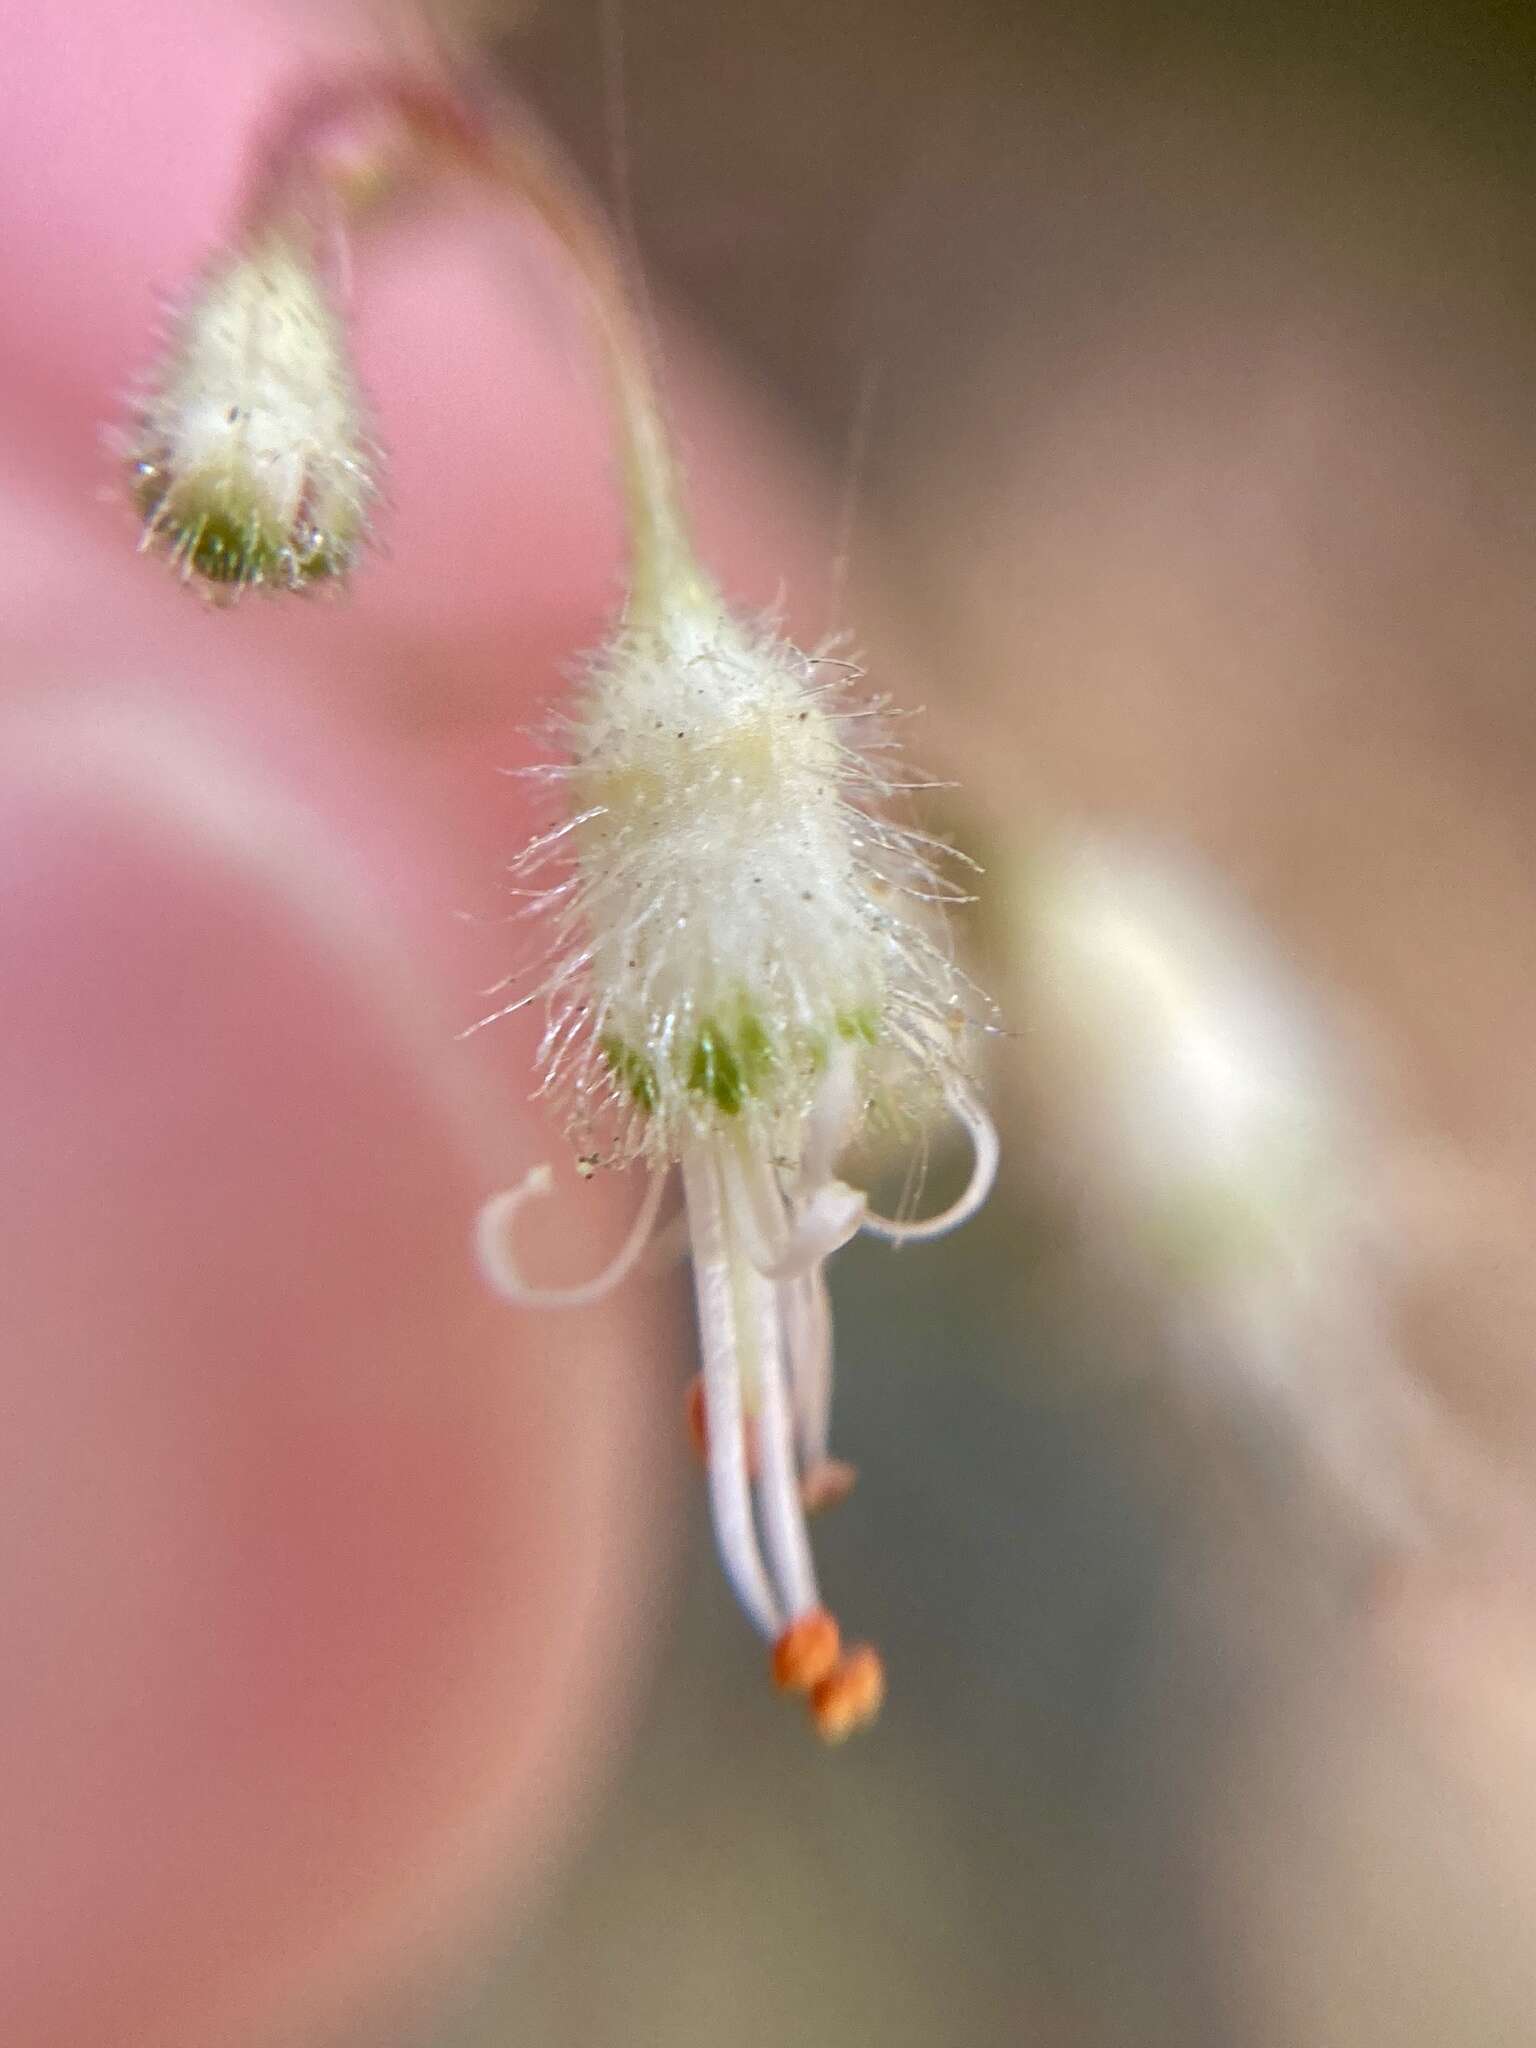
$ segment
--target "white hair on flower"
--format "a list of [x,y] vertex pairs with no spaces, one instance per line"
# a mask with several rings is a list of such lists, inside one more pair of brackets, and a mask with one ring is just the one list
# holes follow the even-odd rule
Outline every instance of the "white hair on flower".
[[[824,1262],[863,1228],[897,1242],[930,1238],[966,1220],[988,1196],[998,1144],[963,1063],[974,993],[953,960],[943,922],[959,855],[889,814],[899,790],[881,705],[856,698],[856,670],[734,617],[694,557],[652,373],[649,345],[606,230],[528,130],[425,80],[358,70],[299,95],[260,154],[240,234],[191,295],[132,435],[129,462],[147,546],[160,549],[217,595],[252,583],[298,589],[346,570],[372,489],[345,344],[316,260],[374,200],[441,164],[471,174],[535,210],[572,259],[610,379],[632,550],[622,629],[579,682],[546,781],[564,793],[566,813],[514,863],[514,883],[549,932],[537,985],[495,1015],[542,1000],[541,1092],[560,1101],[582,1151],[645,1167],[651,1180],[632,1227],[605,1269],[580,1287],[541,1288],[526,1279],[512,1242],[522,1208],[552,1185],[547,1165],[483,1206],[475,1231],[480,1267],[505,1298],[532,1307],[594,1302],[633,1270],[651,1238],[672,1169],[681,1169],[704,1366],[690,1412],[709,1467],[712,1512],[724,1566],[744,1609],[772,1645],[778,1682],[808,1695],[817,1728],[837,1740],[874,1715],[884,1686],[880,1659],[868,1645],[847,1650],[819,1595],[804,1515],[845,1495],[853,1472],[830,1456],[831,1326]],[[845,1148],[873,1121],[917,1124],[946,1105],[971,1137],[975,1160],[967,1189],[947,1211],[922,1221],[879,1217],[837,1171]]]
[[[553,927],[542,980],[497,1014],[543,1000],[542,1088],[564,1102],[579,1149],[648,1165],[652,1184],[624,1247],[597,1280],[561,1294],[527,1282],[511,1246],[520,1207],[550,1185],[544,1169],[484,1210],[477,1244],[488,1279],[511,1300],[588,1303],[632,1271],[654,1224],[669,1167],[681,1166],[704,1364],[697,1427],[706,1449],[713,1517],[725,1568],[745,1612],[773,1645],[780,1683],[809,1692],[818,1727],[835,1740],[874,1713],[884,1680],[869,1647],[845,1654],[819,1594],[804,1512],[846,1492],[852,1474],[830,1458],[831,1330],[824,1261],[864,1227],[897,1241],[935,1236],[967,1219],[987,1196],[997,1165],[996,1137],[960,1060],[972,991],[951,957],[938,916],[963,895],[942,844],[890,820],[885,809],[902,783],[875,763],[888,744],[880,705],[858,701],[848,666],[801,653],[769,629],[744,627],[698,577],[626,629],[586,673],[561,730],[570,758],[545,774],[568,793],[569,816],[526,850],[514,873]],[[946,1102],[974,1141],[970,1185],[949,1211],[918,1222],[878,1217],[836,1171],[839,1155],[872,1115],[917,1116]]]
[[835,1045],[862,1045],[885,1076],[887,1097],[915,1097],[941,1079],[971,993],[921,907],[967,899],[945,871],[958,857],[883,815],[896,783],[874,766],[883,706],[856,701],[847,665],[804,654],[766,629],[744,628],[720,605],[679,611],[660,626],[628,632],[588,670],[559,732],[569,759],[543,774],[569,790],[571,816],[527,849],[513,870],[551,920],[548,972],[533,994],[549,1011],[539,1055],[546,1090],[562,1099],[577,1126],[607,1121],[619,1157],[675,1158],[686,1134],[726,1116],[760,1130],[808,1112]]
[[297,590],[337,579],[347,571],[364,534],[366,510],[374,488],[345,338],[301,226],[266,229],[212,264],[177,317],[170,349],[143,400],[127,450],[145,548],[159,551],[212,595],[232,595],[249,586]]

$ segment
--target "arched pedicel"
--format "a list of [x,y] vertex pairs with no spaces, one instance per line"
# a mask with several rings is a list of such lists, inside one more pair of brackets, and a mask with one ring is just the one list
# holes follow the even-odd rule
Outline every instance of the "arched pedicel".
[[[542,220],[570,261],[606,374],[630,545],[626,596],[616,630],[572,685],[540,783],[561,809],[511,866],[519,919],[537,920],[544,950],[493,1016],[542,1004],[539,1093],[563,1111],[580,1156],[648,1174],[639,1212],[612,1258],[586,1282],[544,1287],[527,1279],[513,1241],[525,1206],[552,1185],[547,1165],[483,1206],[474,1235],[481,1272],[501,1296],[526,1307],[579,1307],[631,1275],[651,1239],[672,1169],[681,1169],[703,1362],[703,1395],[694,1405],[721,1560],[744,1611],[771,1645],[774,1680],[807,1697],[816,1727],[837,1741],[873,1715],[884,1691],[880,1659],[868,1645],[847,1650],[818,1588],[805,1515],[846,1496],[854,1474],[829,1454],[833,1350],[825,1262],[861,1230],[909,1244],[955,1229],[986,1199],[998,1165],[997,1137],[973,1089],[968,1054],[986,1010],[953,958],[945,912],[966,900],[951,851],[903,818],[900,808],[927,783],[898,767],[887,707],[859,695],[860,671],[735,614],[697,557],[646,338],[602,216],[527,123],[422,79],[359,71],[311,87],[278,116],[264,140],[234,234],[193,291],[140,412],[128,454],[146,540],[212,593],[307,589],[342,576],[358,545],[373,478],[335,290],[353,232],[393,192],[466,175]],[[917,1132],[946,1105],[970,1133],[975,1157],[965,1194],[937,1217],[881,1218],[837,1165],[866,1126]]]

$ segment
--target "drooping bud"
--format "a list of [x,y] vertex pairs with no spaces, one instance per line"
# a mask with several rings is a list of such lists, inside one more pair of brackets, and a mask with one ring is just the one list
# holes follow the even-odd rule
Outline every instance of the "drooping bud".
[[347,571],[360,543],[373,484],[361,426],[361,410],[342,326],[302,233],[269,229],[211,266],[177,320],[168,355],[140,411],[128,452],[133,493],[144,522],[143,546],[162,553],[215,597],[229,597],[248,586],[299,590],[335,580]]

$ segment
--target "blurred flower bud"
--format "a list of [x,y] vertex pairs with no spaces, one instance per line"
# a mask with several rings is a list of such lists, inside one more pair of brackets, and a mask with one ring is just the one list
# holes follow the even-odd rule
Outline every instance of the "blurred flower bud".
[[169,353],[142,404],[129,446],[133,492],[144,522],[143,546],[160,551],[213,595],[230,596],[251,585],[294,590],[337,579],[347,571],[359,545],[373,485],[361,430],[360,407],[342,326],[301,236],[273,229],[215,262],[178,318]]
[[1340,1155],[1347,1123],[1324,1042],[1304,1000],[1237,913],[1195,875],[1124,848],[1082,841],[1048,851],[1033,870],[1025,898],[1025,1043],[1039,1100],[1037,1127],[1080,1203],[1137,1267],[1196,1284],[1241,1267],[1304,1264],[1329,1250],[1353,1191],[1350,1170]]
[[1368,1154],[1381,1135],[1306,992],[1217,888],[1173,861],[1088,840],[1046,850],[1032,866],[1024,895],[1021,1039],[1037,1144],[1055,1168],[1083,1234],[1078,1255],[1094,1282],[1095,1313],[1118,1313],[1127,1354],[1161,1361],[1197,1399],[1213,1392],[1246,1427],[1226,1441],[1231,1473],[1245,1476],[1232,1496],[1219,1486],[1211,1499],[1240,1498],[1256,1531],[1275,1527],[1256,1512],[1263,1481],[1279,1481],[1270,1497],[1298,1528],[1318,1508],[1334,1530],[1376,1545],[1420,1544],[1473,1489],[1453,1434],[1399,1349],[1379,1247],[1392,1243],[1392,1213],[1380,1204]]

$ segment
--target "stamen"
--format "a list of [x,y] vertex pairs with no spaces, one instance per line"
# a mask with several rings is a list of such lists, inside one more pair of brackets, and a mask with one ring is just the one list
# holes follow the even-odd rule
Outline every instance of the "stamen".
[[636,1218],[615,1257],[590,1281],[569,1286],[541,1287],[525,1281],[512,1245],[512,1230],[518,1216],[529,1201],[549,1195],[553,1187],[552,1171],[547,1163],[532,1168],[518,1185],[487,1200],[477,1216],[475,1237],[478,1262],[488,1283],[505,1298],[523,1307],[578,1307],[593,1304],[614,1289],[635,1267],[651,1238],[667,1177],[666,1171],[653,1171]]
[[824,1076],[802,1125],[799,1187],[807,1190],[831,1181],[836,1161],[856,1122],[859,1105],[856,1056],[851,1046],[842,1042],[833,1049]]
[[790,1231],[786,1204],[766,1149],[747,1138],[724,1146],[719,1154],[723,1180],[735,1230],[744,1240],[746,1251],[753,1264],[762,1272],[779,1257]]
[[765,1541],[783,1607],[793,1621],[819,1605],[816,1577],[799,1491],[790,1413],[786,1392],[778,1296],[773,1286],[743,1261],[737,1267],[738,1300],[742,1301],[744,1326],[750,1321],[757,1373],[759,1470],[757,1488]]
[[832,1333],[831,1314],[824,1274],[818,1265],[810,1271],[778,1283],[801,1463],[807,1469],[814,1468],[828,1457],[832,1384]]
[[826,1458],[802,1471],[800,1486],[802,1505],[807,1516],[814,1516],[840,1506],[851,1494],[857,1483],[858,1469],[846,1460]]
[[708,1463],[708,1436],[707,1413],[702,1375],[698,1374],[691,1379],[685,1393],[685,1424],[689,1440],[696,1457],[702,1466]]
[[[709,1438],[708,1412],[702,1375],[695,1375],[689,1383],[685,1395],[685,1426],[690,1444],[701,1466],[707,1466]],[[758,1465],[755,1429],[751,1417],[744,1417],[743,1426],[745,1460],[749,1479],[756,1480]]]
[[949,1108],[970,1134],[974,1155],[971,1175],[965,1191],[949,1208],[930,1218],[904,1222],[866,1211],[862,1226],[872,1234],[895,1244],[922,1242],[941,1237],[969,1220],[988,1198],[995,1179],[1001,1151],[997,1131],[989,1116],[968,1090],[955,1086],[948,1091]]
[[825,1608],[817,1608],[802,1616],[785,1630],[773,1647],[772,1672],[775,1683],[782,1690],[808,1693],[830,1676],[837,1667],[841,1646],[840,1630],[836,1619]]
[[840,1181],[826,1180],[811,1188],[806,1197],[788,1208],[766,1153],[756,1149],[744,1151],[734,1146],[723,1153],[724,1177],[747,1255],[761,1276],[777,1280],[809,1272],[858,1234],[866,1215],[865,1196]]
[[810,1700],[811,1713],[819,1734],[830,1744],[840,1743],[875,1719],[884,1700],[885,1680],[883,1663],[874,1647],[864,1644],[852,1649],[828,1676],[813,1688]]
[[761,1269],[768,1278],[781,1279],[807,1274],[819,1268],[826,1259],[857,1236],[868,1218],[866,1195],[836,1179],[818,1186],[804,1201],[796,1205],[788,1233],[778,1257]]
[[715,1163],[705,1146],[690,1144],[682,1149],[681,1162],[692,1233],[696,1300],[703,1367],[711,1511],[722,1564],[743,1609],[767,1641],[774,1642],[785,1626],[763,1565],[752,1510],[743,1427],[742,1394],[731,1265]]

